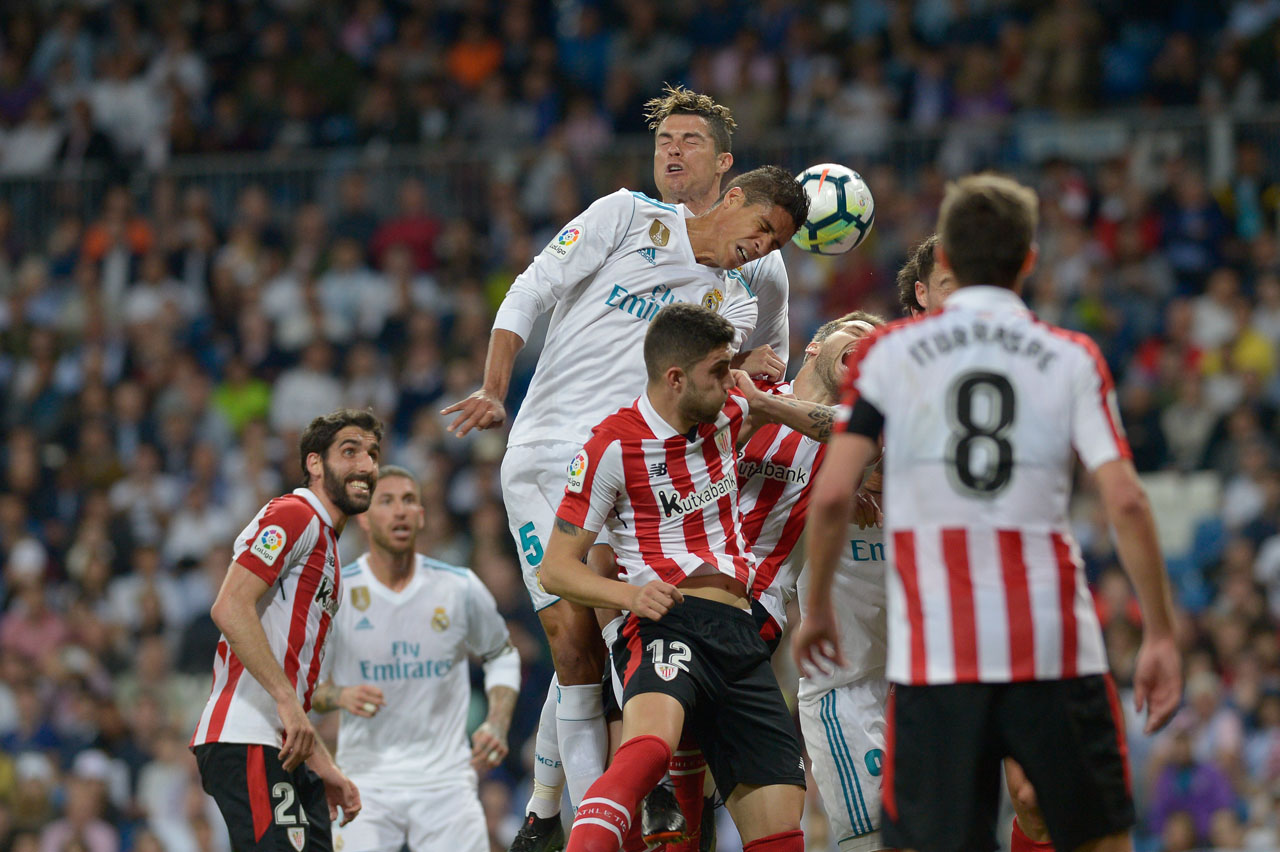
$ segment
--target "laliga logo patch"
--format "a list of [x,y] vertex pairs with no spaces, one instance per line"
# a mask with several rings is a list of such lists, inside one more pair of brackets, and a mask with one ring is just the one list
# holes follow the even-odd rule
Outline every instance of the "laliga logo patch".
[[701,302],[702,306],[713,311],[718,311],[724,300],[724,295],[720,289],[716,288],[704,295]]
[[569,252],[578,242],[582,234],[581,228],[574,226],[569,226],[559,233],[555,239],[548,245],[548,249],[562,258],[566,257]]
[[287,537],[284,530],[279,525],[270,525],[262,530],[260,534],[256,537],[250,549],[253,554],[257,556],[267,565],[273,565],[282,551],[287,541]]
[[654,665],[655,672],[665,681],[671,681],[678,675],[679,668],[673,664],[660,662],[655,662]]
[[584,449],[579,451],[571,461],[568,467],[567,489],[574,493],[581,493],[584,485],[585,473],[590,459]]
[[444,632],[450,625],[450,620],[445,607],[436,607],[431,621],[432,627],[438,632]]

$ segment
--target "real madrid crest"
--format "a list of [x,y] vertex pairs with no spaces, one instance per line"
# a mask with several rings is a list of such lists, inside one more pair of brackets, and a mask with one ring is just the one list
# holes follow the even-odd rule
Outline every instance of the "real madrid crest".
[[670,229],[659,220],[655,220],[651,225],[648,232],[650,238],[654,245],[660,247],[667,245],[670,237]]
[[363,611],[367,609],[371,602],[370,592],[367,586],[356,586],[351,589],[350,597],[352,605],[358,610]]
[[432,626],[436,631],[441,632],[447,630],[450,625],[450,619],[444,607],[436,607],[431,622]]
[[724,294],[719,288],[714,288],[704,295],[701,302],[702,306],[713,311],[718,311],[724,300]]

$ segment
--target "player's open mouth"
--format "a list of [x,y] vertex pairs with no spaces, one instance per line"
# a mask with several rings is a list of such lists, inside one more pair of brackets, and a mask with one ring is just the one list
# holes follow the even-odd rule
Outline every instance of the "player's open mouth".
[[675,163],[670,163],[666,168],[667,173],[669,174],[677,172],[682,172],[684,168],[680,165]]
[[738,247],[736,250],[739,257],[744,264],[748,261],[748,256],[746,252],[742,247]]
[[355,490],[359,493],[368,494],[370,491],[369,483],[363,480],[354,480],[349,483],[349,487]]
[[393,525],[391,528],[391,532],[398,535],[411,533],[411,528],[407,525]]

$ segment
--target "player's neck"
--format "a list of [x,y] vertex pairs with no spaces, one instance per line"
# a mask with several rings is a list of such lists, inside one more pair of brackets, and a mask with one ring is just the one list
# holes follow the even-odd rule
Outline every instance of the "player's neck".
[[664,203],[677,204],[683,204],[695,217],[703,214],[714,206],[719,197],[718,185],[716,191],[708,193],[697,198],[663,198]]
[[412,580],[416,566],[416,554],[413,548],[399,554],[388,551],[371,542],[367,563],[376,580],[393,591],[398,593]]
[[816,373],[816,369],[813,367],[814,361],[811,357],[802,367],[792,382],[792,389],[795,396],[799,399],[824,405],[831,405],[836,401]]
[[694,216],[685,220],[686,229],[690,246],[697,263],[719,269],[718,259],[715,253],[715,244],[714,235],[715,225],[710,215]]

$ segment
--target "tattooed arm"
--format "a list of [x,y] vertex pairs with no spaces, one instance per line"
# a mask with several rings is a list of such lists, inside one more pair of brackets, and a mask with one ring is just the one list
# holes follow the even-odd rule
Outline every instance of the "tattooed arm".
[[758,428],[768,423],[780,423],[818,442],[826,442],[831,433],[835,417],[834,407],[791,397],[778,396],[761,392],[745,373],[738,373],[738,389],[745,395],[750,406],[746,422],[738,437],[739,444],[745,443]]

